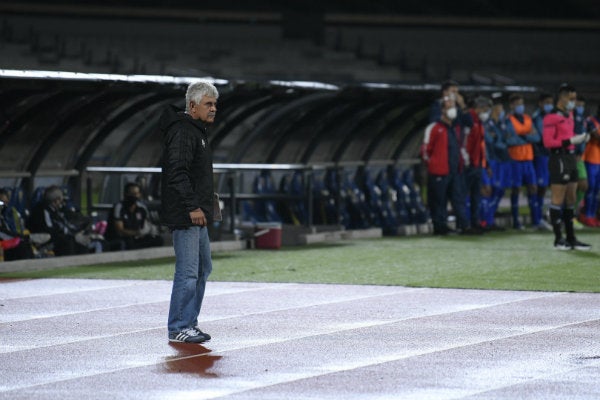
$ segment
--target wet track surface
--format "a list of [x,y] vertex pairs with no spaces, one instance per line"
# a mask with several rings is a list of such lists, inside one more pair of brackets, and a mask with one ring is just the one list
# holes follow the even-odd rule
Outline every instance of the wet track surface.
[[166,330],[170,281],[52,280],[0,280],[0,399],[341,399],[600,399],[600,295],[592,294],[426,289],[395,287],[209,282],[200,327],[214,337],[204,345],[172,344],[167,341]]

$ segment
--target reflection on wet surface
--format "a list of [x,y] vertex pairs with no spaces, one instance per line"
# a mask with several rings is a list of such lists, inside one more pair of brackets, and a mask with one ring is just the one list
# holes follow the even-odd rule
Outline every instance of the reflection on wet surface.
[[181,343],[174,343],[170,342],[169,346],[177,351],[176,355],[165,357],[164,371],[168,373],[181,373],[196,374],[202,377],[215,378],[219,375],[209,371],[222,356],[210,355],[211,350],[199,344]]

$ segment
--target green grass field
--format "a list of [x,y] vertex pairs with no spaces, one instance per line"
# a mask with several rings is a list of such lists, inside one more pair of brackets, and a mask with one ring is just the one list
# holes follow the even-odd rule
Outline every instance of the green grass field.
[[[548,233],[525,233],[512,231],[473,237],[456,236],[444,237],[401,237],[348,241],[338,243],[286,248],[278,250],[252,250],[214,254],[212,281],[287,282],[394,285],[420,287],[470,288],[491,289],[562,291],[600,292],[600,231],[587,230],[579,233],[579,238],[595,246],[590,252],[562,252],[551,249],[552,235]],[[40,272],[0,274],[0,278],[92,278],[115,279],[172,279],[174,259],[162,259],[150,261],[130,262],[68,268]]]

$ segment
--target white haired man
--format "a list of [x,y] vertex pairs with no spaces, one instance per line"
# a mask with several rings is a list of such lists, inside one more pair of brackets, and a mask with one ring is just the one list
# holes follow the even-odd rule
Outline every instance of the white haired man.
[[162,115],[159,124],[163,137],[162,188],[162,221],[172,233],[176,259],[174,277],[168,319],[168,337],[171,342],[201,343],[210,340],[210,336],[199,329],[198,320],[207,280],[212,268],[208,230],[208,225],[212,219],[214,189],[213,180],[212,153],[208,142],[207,127],[214,122],[217,108],[218,91],[211,83],[197,82],[189,85],[186,95],[186,107],[185,112],[169,105]]

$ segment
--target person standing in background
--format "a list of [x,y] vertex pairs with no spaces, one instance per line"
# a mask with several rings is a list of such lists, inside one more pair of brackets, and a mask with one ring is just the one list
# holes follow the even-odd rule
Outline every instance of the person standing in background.
[[491,115],[485,126],[485,133],[486,147],[491,175],[491,195],[489,201],[489,207],[486,214],[486,227],[490,229],[502,229],[495,224],[495,215],[506,190],[512,186],[511,181],[511,161],[506,142],[507,138],[504,106],[498,98],[494,103],[491,110]]
[[[549,153],[541,141],[533,143],[534,157],[534,166],[537,183],[537,203],[535,212],[539,214],[535,217],[539,222],[538,229],[551,231],[552,227],[543,217],[544,203],[547,190],[549,183],[549,176],[548,165]],[[541,138],[543,134],[543,119],[545,115],[551,112],[554,108],[554,100],[552,95],[548,93],[541,93],[538,99],[538,107],[532,115],[533,124],[536,131]]]
[[470,210],[467,210],[467,216],[470,220],[470,228],[475,231],[481,231],[480,210],[482,183],[482,176],[486,170],[485,133],[484,123],[490,118],[491,100],[482,96],[478,96],[474,101],[474,107],[468,110],[473,122],[471,129],[465,139],[465,143],[466,157],[469,161],[465,169],[465,174],[466,192]]
[[510,96],[509,101],[511,112],[507,118],[506,122],[508,137],[507,143],[509,147],[508,150],[511,158],[512,174],[511,211],[514,229],[522,229],[522,225],[519,219],[519,194],[522,186],[527,185],[528,200],[533,227],[539,224],[537,208],[537,193],[536,178],[533,163],[534,156],[532,143],[539,142],[541,139],[533,127],[533,123],[531,118],[525,111],[524,98],[519,94],[514,94]]
[[590,135],[590,139],[586,146],[582,157],[586,168],[588,180],[588,188],[585,197],[584,206],[579,217],[580,221],[585,225],[591,227],[600,227],[600,221],[597,217],[598,207],[598,196],[600,192],[600,106],[595,117],[589,116],[587,123],[587,130]]
[[[572,111],[575,107],[575,103],[577,96],[576,91],[571,85],[563,84],[559,89],[558,97],[555,109],[543,118],[543,143],[550,152],[549,165],[551,189],[550,217],[555,236],[554,248],[558,250],[589,250],[591,246],[576,239],[574,231],[573,222],[578,176],[575,152],[575,146],[585,142],[590,138],[588,134],[575,135]],[[562,235],[562,224],[565,223],[566,239]]]
[[[580,215],[580,210],[582,210],[582,201],[588,189],[588,178],[586,166],[582,158],[584,152],[587,144],[583,143],[575,146],[575,152],[577,160],[578,178],[577,190],[575,206],[575,212],[576,218]],[[578,95],[573,112],[574,126],[575,134],[582,134],[586,132],[586,126],[585,99]],[[575,218],[573,222],[576,229],[580,229],[583,228],[582,222]]]

